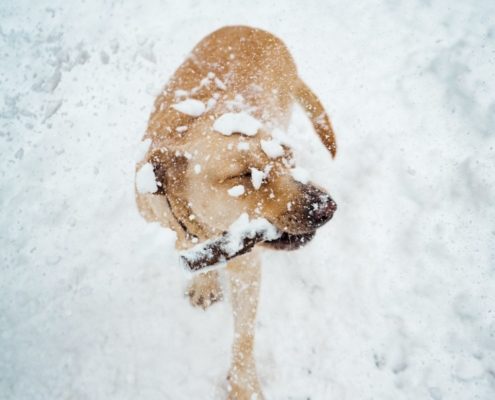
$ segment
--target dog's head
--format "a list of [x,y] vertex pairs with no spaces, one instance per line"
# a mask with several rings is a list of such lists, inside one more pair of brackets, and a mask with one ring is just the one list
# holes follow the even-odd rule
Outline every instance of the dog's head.
[[252,218],[264,217],[282,233],[279,239],[263,244],[278,249],[293,249],[305,244],[314,236],[316,230],[332,218],[336,205],[328,193],[307,181],[303,172],[295,167],[291,149],[278,130],[271,133],[261,127],[253,136],[234,132],[229,135],[220,133],[207,121],[189,129],[183,139],[151,150],[148,158],[153,167],[158,186],[158,193],[166,196],[172,213],[186,231],[202,240],[222,234],[241,213],[246,213]]

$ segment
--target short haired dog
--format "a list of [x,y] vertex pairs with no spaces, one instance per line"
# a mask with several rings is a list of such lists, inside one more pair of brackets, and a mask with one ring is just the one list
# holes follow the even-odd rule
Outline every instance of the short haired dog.
[[[317,229],[331,219],[337,206],[327,192],[307,181],[294,164],[290,142],[285,134],[294,102],[302,106],[321,140],[333,157],[336,153],[335,136],[328,116],[317,97],[298,76],[294,61],[282,41],[266,31],[244,26],[228,26],[211,33],[197,45],[171,78],[155,102],[144,139],[149,147],[143,159],[137,164],[136,199],[140,213],[149,221],[156,221],[177,233],[177,249],[188,249],[203,241],[219,236],[243,213],[250,218],[264,218],[280,232],[276,239],[260,243],[250,252],[231,259],[225,269],[229,278],[235,330],[231,368],[228,374],[228,399],[263,399],[256,371],[253,351],[260,278],[259,252],[264,248],[292,250],[310,241]],[[194,276],[188,292],[192,304],[205,308],[222,297],[217,269]]]

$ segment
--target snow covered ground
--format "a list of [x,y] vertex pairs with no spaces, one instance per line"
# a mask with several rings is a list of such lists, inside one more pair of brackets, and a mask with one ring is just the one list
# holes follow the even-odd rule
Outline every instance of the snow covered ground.
[[416,399],[455,400],[495,398],[495,5],[494,1],[277,1],[125,1],[105,2],[11,1],[0,4],[0,352],[0,399],[221,399],[232,339],[232,319],[227,301],[206,311],[193,309],[183,295],[186,281],[173,248],[173,233],[144,222],[135,209],[133,190],[135,154],[156,94],[195,44],[208,33],[226,24],[246,24],[267,29],[283,39],[295,58],[301,75],[320,97],[333,119],[339,145],[338,159],[332,163],[301,112],[295,114],[290,134],[299,145],[299,163],[332,194],[339,207],[334,219],[322,229],[311,244],[295,253],[269,253],[265,255],[256,349],[259,374],[268,400]]

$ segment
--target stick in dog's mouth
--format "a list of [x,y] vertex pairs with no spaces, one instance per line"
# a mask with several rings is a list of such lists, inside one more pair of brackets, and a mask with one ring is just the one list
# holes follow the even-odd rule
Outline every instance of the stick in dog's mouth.
[[248,215],[244,213],[236,220],[222,236],[202,242],[190,249],[180,252],[180,262],[188,272],[204,272],[211,269],[222,267],[228,260],[251,251],[256,244],[261,244],[273,249],[293,250],[299,248],[309,242],[314,236],[316,231],[304,234],[290,234],[286,232],[279,231],[276,227],[263,218],[260,218],[249,221]]
[[202,242],[194,247],[180,253],[180,260],[186,269],[191,272],[202,271],[206,268],[220,266],[227,261],[235,257],[248,252],[258,243],[268,241],[273,241],[279,239],[283,234],[279,231],[269,222],[263,218],[254,219],[250,221],[247,214],[243,213],[229,228],[222,236]]

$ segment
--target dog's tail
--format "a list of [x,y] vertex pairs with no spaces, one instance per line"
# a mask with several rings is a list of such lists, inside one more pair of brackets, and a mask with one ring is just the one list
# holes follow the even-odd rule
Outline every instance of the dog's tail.
[[335,157],[337,149],[336,141],[334,132],[329,118],[319,99],[301,79],[299,79],[295,88],[294,96],[298,103],[303,107],[311,121],[315,130],[323,143],[333,156],[331,157]]

